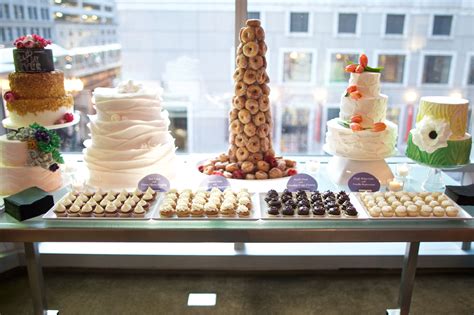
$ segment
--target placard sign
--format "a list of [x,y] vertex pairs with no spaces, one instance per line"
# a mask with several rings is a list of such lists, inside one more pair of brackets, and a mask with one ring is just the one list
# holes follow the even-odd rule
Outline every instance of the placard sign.
[[379,190],[381,185],[379,181],[376,177],[369,173],[363,172],[362,172],[354,174],[349,180],[348,183],[349,188],[352,192],[369,191],[375,192]]
[[211,176],[207,176],[207,178],[201,182],[200,187],[204,188],[205,189],[210,190],[213,188],[217,188],[223,191],[224,190],[229,187],[230,187],[230,185],[229,181],[225,177],[218,175],[209,175]]
[[287,189],[292,192],[295,192],[299,190],[314,191],[316,191],[318,187],[318,183],[317,183],[316,179],[309,175],[304,173],[300,173],[290,177],[287,184]]
[[140,180],[138,184],[138,189],[142,191],[146,191],[149,187],[155,191],[162,192],[167,192],[170,188],[170,184],[169,180],[165,177],[159,174],[149,174]]

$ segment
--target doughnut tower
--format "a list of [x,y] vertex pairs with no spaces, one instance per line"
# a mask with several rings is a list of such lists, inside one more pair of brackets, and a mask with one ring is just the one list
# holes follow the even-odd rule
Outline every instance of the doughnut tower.
[[259,20],[246,20],[246,26],[240,30],[240,42],[236,52],[236,68],[233,75],[234,83],[234,95],[232,101],[232,108],[229,114],[229,148],[227,154],[221,154],[218,159],[211,160],[200,166],[200,171],[210,175],[215,174],[238,179],[259,179],[278,178],[296,174],[295,162],[281,158],[276,158],[272,143],[272,116],[269,98],[270,89],[267,85],[270,81],[266,71],[267,64],[265,56],[267,49],[265,41],[265,33]]

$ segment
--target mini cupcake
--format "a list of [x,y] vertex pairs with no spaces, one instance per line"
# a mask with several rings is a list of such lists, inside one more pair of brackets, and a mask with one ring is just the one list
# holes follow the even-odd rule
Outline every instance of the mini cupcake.
[[430,217],[433,212],[433,208],[428,205],[424,205],[420,208],[420,212],[419,212],[421,216],[426,217]]
[[418,207],[415,205],[409,205],[407,208],[407,212],[409,217],[417,217],[418,215]]
[[416,202],[415,200],[415,205],[419,208],[420,208],[425,205],[425,202],[422,200],[417,200]]
[[123,202],[118,199],[115,199],[113,202],[116,207],[119,208],[123,205]]
[[125,197],[126,198],[128,198],[129,194],[130,196],[129,192],[124,189],[123,188],[119,195],[121,195]]
[[395,216],[400,217],[406,217],[407,215],[407,208],[405,206],[399,205],[401,206],[397,206],[395,210]]
[[172,206],[168,204],[161,204],[159,210],[160,216],[167,217],[173,217],[175,212]]
[[116,217],[118,213],[118,209],[117,208],[114,204],[113,202],[109,202],[105,208],[105,216],[108,217]]
[[73,205],[75,205],[79,207],[80,209],[84,204],[85,203],[82,199],[78,198],[74,201]]
[[57,217],[66,217],[67,215],[67,210],[65,206],[61,203],[60,203],[55,206],[54,210],[53,210]]
[[115,200],[115,195],[112,193],[110,192],[103,198],[108,201],[112,201]]
[[61,203],[66,209],[67,209],[72,206],[72,202],[71,200],[66,198],[67,199],[62,200]]
[[[151,200],[153,199],[153,195],[147,192],[142,196],[143,199],[149,201],[147,200]],[[132,200],[136,203],[135,204],[139,201],[140,201],[140,197],[136,196],[137,195],[132,195],[132,196],[128,198]]]
[[251,198],[245,197],[241,197],[238,199],[238,203],[239,205],[243,205],[245,206],[249,209],[253,208],[252,207],[252,203],[250,199]]
[[385,217],[393,217],[395,213],[391,206],[384,206],[381,208],[382,214]]
[[156,197],[157,193],[157,192],[150,187],[148,187],[146,191],[145,190],[144,194],[148,194],[147,193],[152,195],[154,197]]
[[220,210],[220,214],[227,217],[234,216],[235,214],[235,208],[233,204],[232,203],[228,203],[224,202],[221,206]]
[[119,216],[122,217],[130,217],[133,211],[130,205],[128,204],[124,204],[124,205],[120,207]]
[[220,207],[222,203],[222,199],[220,198],[214,197],[210,197],[208,201],[209,202],[213,203],[218,207]]
[[416,204],[417,201],[421,201],[424,202],[424,198],[423,198],[420,196],[416,196],[412,198],[412,202],[413,200]]
[[103,198],[103,197],[100,193],[96,192],[92,197],[92,200],[93,198],[96,202],[100,202]]
[[74,204],[68,209],[67,210],[67,215],[70,217],[78,217],[79,215],[80,209],[81,209],[78,205]]
[[445,212],[446,210],[446,215],[449,217],[454,217],[458,216],[459,210],[457,207],[453,206],[448,206],[447,208],[446,206]]
[[365,204],[367,208],[371,208],[377,205],[376,204],[373,200],[371,200],[365,203]]
[[451,206],[454,204],[449,200],[444,200],[441,202],[441,206],[445,208],[449,206]]
[[433,208],[433,215],[436,217],[444,217],[445,215],[445,210],[444,208],[440,206],[437,206]]
[[141,206],[148,212],[150,205],[150,203],[144,200],[140,200],[136,205],[138,206],[139,205]]
[[139,189],[137,187],[133,193],[135,195],[139,197],[141,197],[143,194],[143,192]]
[[199,196],[195,196],[192,201],[192,203],[196,203],[204,205],[206,202],[206,198]]
[[87,203],[81,208],[81,209],[79,213],[80,216],[83,217],[91,217],[92,215],[93,210],[92,206]]
[[390,204],[395,203],[393,202],[398,202],[397,198],[395,196],[391,196],[387,198],[387,202]]
[[80,200],[84,203],[88,201],[89,199],[89,197],[83,193],[82,192],[79,196],[78,195],[76,200]]
[[440,201],[440,203],[445,200],[448,200],[448,197],[446,195],[442,194],[438,196],[437,199],[439,203]]
[[433,208],[440,205],[440,203],[438,201],[434,200],[430,202],[429,205],[429,206]]
[[396,208],[395,209],[399,206],[402,206],[403,204],[399,201],[398,200],[392,203],[391,204],[392,208]]
[[207,202],[204,207],[204,211],[206,215],[206,216],[210,217],[214,217],[218,216],[219,212],[219,210],[216,204],[215,204],[211,202]]
[[413,198],[417,196],[418,195],[414,192],[408,192],[407,195],[411,198]]
[[410,205],[414,205],[414,202],[412,201],[407,201],[402,204],[406,207],[408,207]]
[[94,192],[88,189],[85,189],[87,190],[83,192],[83,195],[87,196],[89,200],[94,194]]
[[103,207],[99,204],[100,205],[96,205],[95,210],[94,208],[93,215],[96,217],[104,217],[105,215],[105,211]]
[[66,197],[68,199],[72,202],[74,202],[77,198],[78,195],[74,194],[73,192],[69,192]]
[[136,202],[130,197],[123,203],[125,204],[129,204],[133,209],[136,205]]
[[103,207],[104,208],[106,207],[109,201],[105,198],[104,198],[100,201],[99,205]]
[[95,207],[97,204],[97,202],[93,199],[92,198],[88,200],[87,204],[92,205],[90,206]]
[[126,194],[122,192],[117,196],[116,201],[119,201],[123,203],[128,197],[128,193],[126,193]]
[[[238,216],[241,217],[248,217],[250,216],[250,212],[249,208],[242,204],[238,206],[236,210]],[[308,212],[309,214],[309,210],[308,208]]]
[[145,217],[146,211],[142,208],[144,207],[137,205],[139,206],[136,206],[133,210],[132,216],[134,217],[138,217],[142,218]]
[[400,202],[404,203],[408,201],[410,201],[411,203],[412,200],[410,196],[406,195],[405,195],[400,198]]
[[193,204],[192,204],[191,208],[190,213],[192,217],[202,217],[204,214],[204,206],[200,204],[195,204],[197,203]]
[[190,213],[189,207],[179,207],[181,208],[176,208],[176,213],[178,217],[189,217]]
[[382,213],[382,211],[380,207],[376,206],[373,207],[369,209],[369,214],[373,217],[380,217],[380,216]]
[[435,200],[435,198],[431,195],[429,195],[424,198],[425,203],[429,204],[431,201]]

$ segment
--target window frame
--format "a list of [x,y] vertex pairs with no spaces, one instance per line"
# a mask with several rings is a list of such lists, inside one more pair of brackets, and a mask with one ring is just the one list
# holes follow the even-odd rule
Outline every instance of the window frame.
[[[313,48],[305,47],[298,47],[293,48],[285,47],[283,48],[279,48],[278,53],[278,66],[277,71],[278,79],[276,80],[277,84],[284,86],[300,86],[306,87],[315,85],[317,81],[316,79],[317,59],[318,54],[317,53],[317,49]],[[310,72],[311,77],[310,81],[306,82],[285,82],[283,78],[284,74],[284,57],[285,53],[290,53],[294,51],[306,53],[312,53],[312,62]]]
[[463,88],[474,89],[474,82],[471,84],[470,85],[468,81],[469,79],[470,67],[473,66],[474,66],[474,58],[473,60],[472,64],[471,61],[471,60],[474,56],[474,51],[469,51],[467,52],[466,53],[466,66],[463,75],[463,79],[462,86]]
[[402,81],[401,83],[385,82],[381,81],[380,83],[388,87],[408,87],[408,81],[410,69],[409,65],[410,65],[411,60],[410,55],[410,51],[408,50],[383,49],[379,50],[374,50],[373,56],[373,60],[375,60],[378,64],[378,57],[381,55],[401,55],[405,56],[405,61],[403,71],[403,76]]
[[[337,38],[360,38],[361,32],[361,15],[359,12],[346,10],[342,10],[340,11],[336,11],[334,12],[333,25],[333,36]],[[356,28],[355,33],[339,33],[339,15],[341,14],[356,14],[357,17],[356,22]]]
[[[451,13],[445,13],[435,12],[430,14],[430,18],[428,30],[428,34],[427,38],[433,40],[453,40],[454,38],[454,34],[456,23],[456,15]],[[451,26],[450,35],[433,35],[433,31],[434,25],[435,16],[439,16],[437,15],[451,15],[452,17],[452,21]]]
[[[384,13],[382,16],[381,31],[381,36],[382,38],[391,39],[391,38],[396,39],[406,39],[407,37],[407,31],[408,27],[407,26],[410,20],[410,15],[409,13],[401,12],[392,12],[388,13]],[[405,16],[403,28],[403,33],[401,34],[387,34],[386,31],[386,27],[387,19],[388,15],[403,15]]]
[[324,82],[327,86],[332,87],[338,87],[347,86],[349,82],[348,81],[344,82],[331,82],[330,78],[331,68],[331,55],[335,53],[348,54],[354,54],[359,55],[363,52],[361,50],[357,50],[353,48],[340,48],[342,49],[334,48],[330,48],[326,49],[326,65]]
[[[420,60],[418,72],[417,87],[440,88],[453,88],[454,75],[456,66],[457,52],[450,50],[442,51],[444,50],[421,50],[420,53]],[[448,83],[423,83],[423,73],[425,61],[426,56],[451,56],[450,70],[448,78]]]
[[[285,23],[285,36],[290,37],[312,37],[313,35],[313,25],[314,27],[313,21],[314,15],[312,11],[307,9],[308,8],[303,8],[300,10],[297,8],[292,8],[291,10],[287,10],[285,14],[286,14]],[[291,32],[291,13],[308,13],[308,32]]]

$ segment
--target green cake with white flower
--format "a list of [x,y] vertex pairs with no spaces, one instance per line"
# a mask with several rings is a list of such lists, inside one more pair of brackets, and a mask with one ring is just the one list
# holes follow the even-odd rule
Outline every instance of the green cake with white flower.
[[443,168],[448,168],[468,164],[472,145],[472,137],[467,132],[469,102],[464,99],[439,96],[430,96],[421,98],[419,109],[416,120],[416,127],[410,131],[406,153],[408,157],[420,163],[434,167]]

